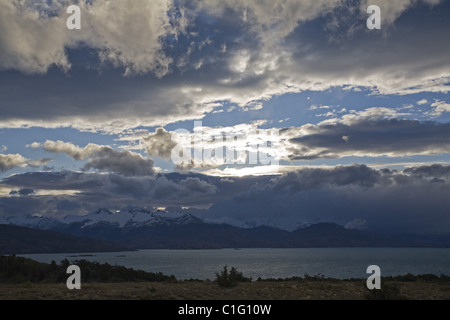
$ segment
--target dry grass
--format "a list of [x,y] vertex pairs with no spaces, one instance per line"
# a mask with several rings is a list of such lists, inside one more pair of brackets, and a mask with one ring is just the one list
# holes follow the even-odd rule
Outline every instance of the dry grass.
[[[292,281],[271,281],[243,283],[233,288],[223,288],[212,282],[196,282],[180,281],[176,283],[146,282],[102,283],[82,283],[81,290],[68,290],[64,284],[1,284],[0,289],[0,300],[26,300],[30,299],[49,300],[70,300],[74,299],[91,300],[221,300],[343,300],[359,300],[368,298],[368,292],[363,281],[310,281],[306,282]],[[406,282],[391,281],[393,282],[383,282],[382,286],[398,288],[398,292],[393,299],[402,299],[423,300],[432,299],[437,300],[450,299],[450,282],[438,281],[424,282],[426,281]]]

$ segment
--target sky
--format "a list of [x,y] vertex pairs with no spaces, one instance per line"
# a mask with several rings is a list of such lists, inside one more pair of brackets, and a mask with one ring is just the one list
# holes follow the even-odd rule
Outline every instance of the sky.
[[[313,223],[334,222],[347,227],[387,233],[449,233],[450,226],[450,0],[197,0],[189,1],[167,0],[78,0],[0,0],[0,216],[39,215],[57,217],[88,214],[102,207],[115,212],[128,207],[181,209],[188,210],[206,221],[244,226],[271,225],[290,230]],[[68,29],[67,24],[73,13],[66,10],[71,4],[80,7],[80,29]],[[380,8],[380,29],[372,29],[367,26],[374,12],[366,9],[373,4]]]

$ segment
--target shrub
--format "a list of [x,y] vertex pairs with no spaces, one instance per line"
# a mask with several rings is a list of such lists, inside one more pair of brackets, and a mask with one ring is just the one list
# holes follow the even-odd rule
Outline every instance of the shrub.
[[228,272],[228,268],[226,265],[222,271],[218,273],[216,271],[216,281],[218,285],[222,287],[229,288],[237,286],[239,282],[250,282],[252,278],[245,277],[241,272],[237,271],[237,269],[233,267]]

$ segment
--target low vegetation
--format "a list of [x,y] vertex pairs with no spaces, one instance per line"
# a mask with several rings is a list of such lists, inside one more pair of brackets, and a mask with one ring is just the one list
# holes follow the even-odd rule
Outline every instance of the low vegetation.
[[[168,300],[172,299],[189,300],[316,300],[324,299],[329,300],[400,300],[404,299],[419,300],[450,300],[450,277],[445,275],[438,276],[430,274],[418,275],[409,274],[392,277],[382,277],[382,290],[368,290],[365,283],[367,279],[352,279],[342,280],[326,278],[322,275],[295,277],[284,279],[261,279],[253,280],[245,276],[234,267],[225,267],[217,273],[215,281],[205,280],[178,280],[173,276],[136,270],[120,266],[80,260],[72,261],[64,260],[59,263],[39,263],[34,260],[13,256],[0,256],[0,300],[11,299],[132,299]],[[77,264],[82,271],[82,290],[68,290],[65,283],[67,279],[66,268],[71,264]]]
[[0,256],[0,283],[21,283],[25,282],[38,283],[65,283],[68,276],[66,272],[68,266],[73,264],[79,266],[82,271],[82,282],[131,282],[137,281],[166,282],[176,282],[175,276],[167,276],[161,273],[152,273],[116,265],[111,265],[107,263],[102,264],[85,260],[79,260],[71,261],[64,259],[58,265],[54,260],[49,264],[35,261],[31,259],[10,255],[12,256]]
[[223,270],[221,272],[217,273],[216,274],[216,282],[219,286],[227,288],[235,287],[236,286],[241,282],[251,282],[252,279],[244,276],[241,272],[237,271],[237,269],[233,267],[232,267],[230,271],[228,271],[228,267],[226,265]]

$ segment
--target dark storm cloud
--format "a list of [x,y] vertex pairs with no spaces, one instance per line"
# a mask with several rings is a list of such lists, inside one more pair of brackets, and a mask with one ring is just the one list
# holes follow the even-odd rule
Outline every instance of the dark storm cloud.
[[[101,207],[117,209],[132,205],[137,207],[156,206],[190,206],[193,213],[211,222],[223,222],[241,225],[270,224],[289,229],[309,223],[330,221],[349,226],[362,226],[372,231],[434,233],[447,232],[450,221],[450,166],[437,165],[423,166],[401,170],[376,169],[361,165],[324,168],[307,168],[277,176],[246,177],[236,178],[231,182],[220,177],[205,176],[200,174],[185,174],[175,173],[150,177],[140,177],[109,174],[63,172],[59,173],[31,173],[11,176],[2,181],[1,188],[22,189],[33,189],[37,192],[26,196],[4,196],[0,198],[1,216],[29,213],[38,213],[46,215],[61,215],[91,212]],[[77,190],[76,194],[52,193],[55,189],[60,191]],[[37,196],[43,190],[48,190],[45,196]]]
[[333,169],[310,168],[288,173],[277,179],[273,190],[277,192],[282,192],[287,191],[291,193],[300,192],[298,191],[322,188],[328,186],[346,186],[350,185],[367,188],[372,187],[381,180],[381,173],[364,165],[356,165],[347,167],[338,166]]
[[446,123],[422,122],[417,121],[392,119],[388,120],[373,120],[365,119],[349,123],[323,124],[316,127],[308,133],[290,140],[296,147],[290,148],[289,160],[307,160],[321,158],[339,158],[347,156],[382,156],[399,157],[413,155],[430,155],[446,153],[450,152],[450,124]]
[[[129,176],[112,173],[105,174],[93,173],[66,172],[50,173],[40,172],[14,175],[4,179],[0,187],[13,189],[9,197],[0,198],[1,215],[11,215],[24,213],[28,209],[30,213],[49,214],[57,214],[61,208],[66,208],[58,214],[67,213],[71,207],[74,214],[95,211],[99,206],[118,209],[126,206],[133,205],[138,207],[178,205],[196,205],[202,207],[210,205],[215,199],[218,188],[209,181],[204,180],[197,176],[181,175],[176,179],[162,175],[154,176]],[[30,192],[26,198],[33,198],[34,203],[38,202],[34,209],[28,207],[29,201],[24,202],[25,209],[21,206],[21,202],[14,200],[12,196],[25,195],[25,190],[34,190],[46,195],[41,196]]]
[[19,195],[23,196],[27,196],[32,194],[36,191],[33,189],[20,189],[18,192]]
[[404,169],[404,173],[407,174],[415,175],[420,177],[424,176],[425,177],[430,177],[438,179],[441,178],[447,178],[447,180],[450,176],[450,166],[446,166],[438,164],[435,164],[427,166],[422,166]]
[[127,176],[151,176],[155,174],[153,166],[153,160],[143,158],[142,156],[125,151],[117,151],[106,147],[105,149],[95,153],[90,157],[88,163],[84,166],[83,170],[95,169],[103,171],[113,172]]
[[[381,170],[373,169],[363,165],[355,165],[346,167],[305,169],[273,178],[270,183],[254,185],[244,192],[237,194],[229,200],[219,200],[207,211],[200,213],[209,221],[218,221],[243,225],[274,224],[284,228],[293,229],[304,224],[330,221],[351,226],[356,224],[373,231],[392,233],[409,232],[425,233],[448,232],[450,204],[450,181],[447,174],[450,167],[442,167],[441,171],[431,166],[418,168],[419,171],[434,172],[426,177],[411,173],[411,169],[400,171],[385,169]],[[438,178],[441,183],[435,183]]]

